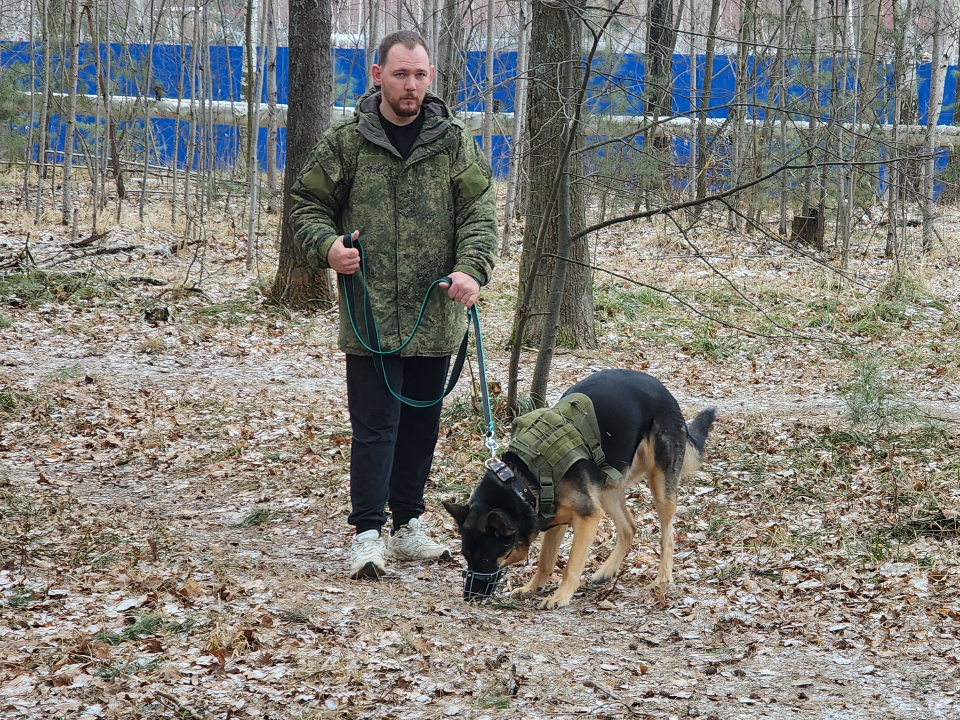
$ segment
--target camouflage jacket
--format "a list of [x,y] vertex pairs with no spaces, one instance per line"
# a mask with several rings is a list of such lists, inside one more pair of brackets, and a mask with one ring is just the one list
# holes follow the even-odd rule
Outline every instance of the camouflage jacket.
[[[436,280],[457,270],[467,273],[484,286],[489,280],[495,258],[497,226],[491,168],[462,122],[451,116],[443,102],[429,93],[424,103],[425,118],[421,132],[406,160],[401,159],[382,129],[377,110],[381,94],[374,92],[359,99],[357,113],[331,127],[314,150],[293,187],[290,219],[296,237],[312,265],[327,268],[327,253],[337,237],[359,229],[364,274],[383,350],[395,349],[413,332],[426,290]],[[465,332],[465,307],[449,298],[443,288],[433,289],[418,331],[401,356],[440,356],[455,353]],[[357,337],[347,313],[341,283],[339,347],[349,354],[369,355]],[[364,321],[361,284],[355,281],[357,331],[366,343],[368,337]]]

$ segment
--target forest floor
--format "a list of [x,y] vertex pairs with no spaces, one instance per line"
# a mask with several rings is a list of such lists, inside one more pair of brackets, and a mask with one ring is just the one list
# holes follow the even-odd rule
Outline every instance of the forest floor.
[[[673,390],[688,418],[708,404],[719,408],[703,470],[679,490],[675,586],[665,598],[650,592],[658,558],[658,527],[646,487],[629,496],[640,528],[620,578],[604,588],[583,587],[564,610],[540,611],[539,600],[511,594],[533,570],[534,559],[512,569],[492,604],[463,603],[459,541],[439,499],[468,496],[485,460],[478,413],[465,379],[447,406],[423,521],[455,554],[447,563],[393,565],[382,583],[347,580],[349,429],[335,312],[290,313],[268,302],[258,273],[244,270],[242,221],[209,217],[204,243],[172,255],[178,236],[159,221],[146,228],[129,218],[86,246],[70,248],[69,230],[16,213],[16,190],[0,197],[0,339],[0,716],[7,718],[683,718],[960,718],[960,324],[960,226],[944,221],[942,243],[926,258],[908,250],[899,267],[883,257],[882,229],[863,223],[846,275],[832,253],[799,252],[764,236],[700,224],[683,235],[663,219],[612,228],[596,238],[596,264],[673,296],[598,272],[595,277],[597,350],[561,348],[552,365],[551,399],[596,368],[643,368]],[[480,302],[491,380],[504,384],[518,265],[503,259]],[[590,573],[612,548],[612,528],[606,520],[586,571]],[[274,242],[263,235],[259,274],[268,277],[276,261]],[[32,266],[19,273],[12,266],[28,236]],[[520,389],[528,388],[535,352],[524,353]]]

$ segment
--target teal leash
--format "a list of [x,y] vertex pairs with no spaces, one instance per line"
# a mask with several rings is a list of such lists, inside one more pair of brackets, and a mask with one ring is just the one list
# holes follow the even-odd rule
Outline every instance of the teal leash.
[[[344,247],[351,248],[355,245],[360,252],[361,266],[354,275],[339,275],[349,318],[353,331],[361,345],[372,354],[374,364],[391,395],[402,403],[412,407],[427,408],[441,402],[454,388],[462,372],[468,348],[471,324],[474,330],[486,440],[485,444],[494,458],[498,447],[494,437],[494,421],[491,409],[485,369],[485,361],[479,315],[476,304],[467,309],[468,326],[456,356],[446,388],[438,398],[431,400],[416,400],[403,396],[392,387],[383,364],[383,356],[397,354],[411,342],[421,324],[430,295],[442,282],[452,284],[451,278],[443,277],[433,282],[426,291],[415,325],[406,340],[396,348],[389,350],[382,349],[370,298],[365,281],[365,265],[362,245],[349,234],[343,236]],[[362,337],[356,321],[356,300],[354,279],[358,275],[363,298],[364,318],[367,334],[367,342]]]

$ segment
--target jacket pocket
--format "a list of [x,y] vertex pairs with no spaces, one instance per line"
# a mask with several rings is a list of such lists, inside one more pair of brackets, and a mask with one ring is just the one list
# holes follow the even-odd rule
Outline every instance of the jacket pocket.
[[489,179],[478,163],[471,163],[468,167],[453,177],[452,182],[461,203],[468,203],[483,194],[489,185]]

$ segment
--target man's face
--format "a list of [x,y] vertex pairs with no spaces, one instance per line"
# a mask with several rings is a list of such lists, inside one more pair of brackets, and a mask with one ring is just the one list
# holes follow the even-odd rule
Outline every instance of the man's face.
[[373,79],[380,86],[382,93],[381,111],[388,120],[401,125],[406,124],[418,115],[428,88],[434,77],[435,69],[430,63],[426,50],[421,46],[410,49],[401,44],[396,44],[388,51],[387,56],[382,63],[373,65],[372,70]]

